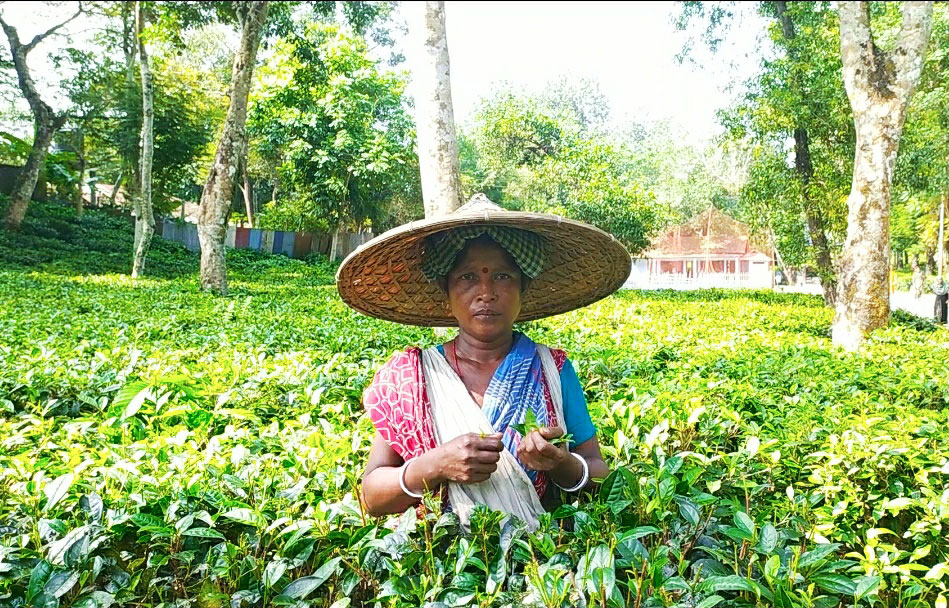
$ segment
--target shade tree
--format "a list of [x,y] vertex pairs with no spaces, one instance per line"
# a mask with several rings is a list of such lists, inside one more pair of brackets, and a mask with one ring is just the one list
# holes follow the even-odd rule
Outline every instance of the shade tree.
[[28,103],[31,111],[33,124],[33,136],[30,152],[14,183],[9,206],[4,216],[3,221],[7,228],[18,231],[24,219],[41,170],[43,166],[55,133],[66,123],[67,114],[55,111],[48,101],[43,99],[37,87],[28,62],[29,57],[41,43],[50,38],[83,13],[83,7],[81,1],[71,16],[56,23],[27,41],[21,40],[17,28],[6,20],[0,10],[0,23],[5,35],[20,91]]
[[840,44],[845,85],[853,112],[856,140],[852,185],[847,201],[847,231],[839,267],[840,288],[832,330],[833,343],[853,351],[861,346],[870,332],[889,322],[890,219],[890,190],[907,107],[921,74],[932,23],[932,2],[902,2],[902,22],[898,38],[891,47],[874,35],[869,6],[866,2],[839,3],[838,8],[840,19]]

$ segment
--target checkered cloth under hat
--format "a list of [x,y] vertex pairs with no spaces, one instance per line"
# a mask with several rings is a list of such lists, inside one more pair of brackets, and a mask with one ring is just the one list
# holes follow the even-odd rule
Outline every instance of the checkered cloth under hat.
[[502,226],[464,226],[433,235],[427,238],[422,267],[422,271],[429,280],[436,281],[445,276],[453,265],[458,254],[469,240],[474,239],[486,234],[510,254],[522,272],[532,279],[536,278],[543,270],[546,258],[543,240],[538,234],[525,230]]

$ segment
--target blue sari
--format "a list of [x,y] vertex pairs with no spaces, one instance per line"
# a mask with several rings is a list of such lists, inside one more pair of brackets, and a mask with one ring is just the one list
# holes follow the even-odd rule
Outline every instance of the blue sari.
[[[482,410],[497,432],[502,433],[502,443],[516,457],[517,449],[522,437],[511,425],[522,423],[525,419],[528,410],[533,412],[539,425],[550,426],[550,420],[544,388],[544,377],[541,359],[537,352],[537,345],[523,333],[515,332],[511,351],[497,369],[484,395]],[[536,482],[539,472],[528,469],[518,460],[532,482]]]

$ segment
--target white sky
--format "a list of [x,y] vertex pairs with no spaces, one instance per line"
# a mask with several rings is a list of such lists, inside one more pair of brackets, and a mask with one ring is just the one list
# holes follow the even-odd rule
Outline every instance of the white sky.
[[[740,84],[755,71],[762,51],[763,21],[749,9],[743,10],[718,53],[712,56],[697,44],[696,57],[701,65],[679,64],[674,60],[686,37],[672,25],[672,17],[679,9],[671,2],[446,2],[446,20],[452,75],[452,90],[456,121],[462,125],[470,120],[480,100],[505,82],[516,88],[535,93],[561,77],[594,79],[610,102],[615,122],[647,122],[668,119],[697,144],[720,130],[714,112],[727,105],[732,95],[724,90],[730,84]],[[0,9],[8,21],[17,27],[24,42],[74,10],[75,2],[5,2]],[[45,59],[56,45],[65,45],[64,37],[49,38],[29,56],[39,89],[58,80]],[[67,33],[73,44],[91,35],[89,21],[78,20],[69,25]],[[53,89],[43,96],[54,101]],[[409,70],[412,55],[407,52]]]
[[451,65],[452,92],[456,121],[463,124],[471,116],[481,98],[490,94],[494,84],[507,80],[516,87],[536,92],[561,76],[595,79],[610,102],[615,120],[640,122],[669,119],[687,131],[692,139],[705,139],[719,130],[714,111],[727,105],[731,96],[722,90],[730,83],[741,83],[755,71],[761,54],[758,39],[764,32],[763,20],[745,10],[728,37],[729,44],[712,57],[697,45],[700,67],[677,63],[674,56],[681,50],[686,34],[676,31],[671,19],[679,10],[673,2],[446,2],[446,24]]

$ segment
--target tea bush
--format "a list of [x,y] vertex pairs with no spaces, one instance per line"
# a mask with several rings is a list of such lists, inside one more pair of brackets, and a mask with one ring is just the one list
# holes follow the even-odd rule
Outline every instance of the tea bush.
[[375,369],[397,348],[435,343],[431,331],[372,320],[347,309],[332,287],[333,265],[321,260],[303,262],[245,251],[229,253],[230,297],[214,297],[197,291],[197,255],[156,238],[143,280],[128,279],[132,230],[125,220],[90,211],[78,222],[66,208],[35,205],[21,234],[0,234],[0,606],[382,606],[779,606],[944,606],[949,572],[949,331],[903,314],[855,356],[834,350],[829,341],[830,312],[814,297],[747,291],[621,293],[583,310],[522,326],[533,338],[568,349],[583,383],[612,474],[596,490],[547,514],[535,533],[488,511],[478,511],[468,534],[433,500],[398,517],[374,520],[362,511],[355,496],[373,432],[359,400]]

